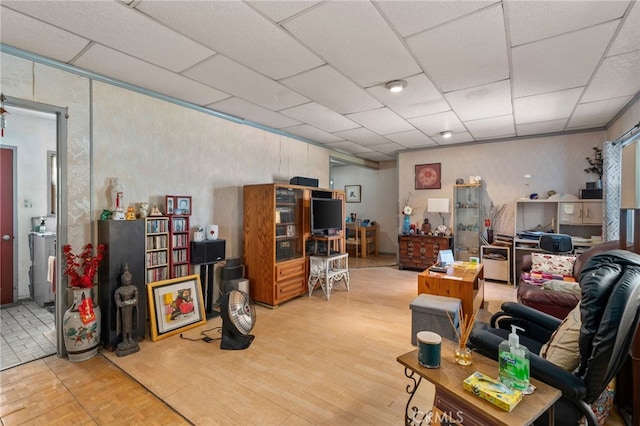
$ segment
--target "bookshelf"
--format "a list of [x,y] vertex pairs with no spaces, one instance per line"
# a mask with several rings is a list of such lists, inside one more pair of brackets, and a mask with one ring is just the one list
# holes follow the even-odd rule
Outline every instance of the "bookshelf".
[[169,259],[170,277],[175,278],[182,277],[190,274],[190,235],[189,216],[175,215],[169,216],[169,252],[170,256]]
[[148,283],[169,279],[169,217],[149,217],[145,219],[145,262],[146,282]]

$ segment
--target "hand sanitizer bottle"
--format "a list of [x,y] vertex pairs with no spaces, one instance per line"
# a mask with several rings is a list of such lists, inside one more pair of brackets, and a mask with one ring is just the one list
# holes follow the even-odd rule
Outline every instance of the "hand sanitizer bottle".
[[43,233],[46,232],[46,224],[45,220],[41,215],[40,220],[40,224],[38,230],[39,233]]
[[519,343],[519,337],[516,330],[524,331],[522,328],[512,325],[512,331],[509,335],[508,339],[499,344],[499,380],[506,385],[514,389],[523,390],[527,389],[529,385],[530,374],[529,353],[529,349]]

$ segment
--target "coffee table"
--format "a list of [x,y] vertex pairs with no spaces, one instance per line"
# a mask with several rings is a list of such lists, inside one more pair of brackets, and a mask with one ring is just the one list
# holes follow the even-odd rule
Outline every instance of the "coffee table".
[[465,267],[459,267],[455,265],[451,266],[446,273],[432,272],[427,269],[418,275],[418,294],[428,294],[451,297],[460,299],[462,303],[463,313],[470,316],[481,308],[484,301],[484,269],[481,263],[473,265],[464,263]]
[[405,425],[427,424],[426,413],[421,411],[415,406],[411,406],[412,400],[423,378],[435,385],[434,412],[443,413],[453,420],[457,420],[466,426],[501,425],[505,426],[520,425],[529,425],[549,409],[549,424],[553,426],[553,404],[561,397],[561,391],[535,379],[531,379],[531,383],[537,388],[532,395],[524,395],[522,400],[509,413],[463,389],[463,381],[477,370],[491,377],[498,377],[498,362],[473,352],[472,365],[464,366],[457,364],[454,359],[454,351],[458,344],[443,338],[442,343],[441,368],[431,369],[423,367],[418,362],[417,349],[398,357],[397,361],[405,367],[405,376],[413,382],[406,387],[409,397],[405,409]]

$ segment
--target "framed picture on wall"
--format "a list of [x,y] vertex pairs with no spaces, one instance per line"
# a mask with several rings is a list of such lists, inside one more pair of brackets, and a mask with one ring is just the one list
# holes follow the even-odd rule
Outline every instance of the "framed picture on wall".
[[345,188],[346,199],[344,200],[348,203],[360,203],[361,201],[361,185],[346,185]]
[[415,189],[441,189],[441,163],[432,163],[430,164],[415,165]]
[[149,305],[150,335],[152,342],[206,323],[206,317],[200,280],[200,276],[196,274],[178,278],[150,283],[147,286]]

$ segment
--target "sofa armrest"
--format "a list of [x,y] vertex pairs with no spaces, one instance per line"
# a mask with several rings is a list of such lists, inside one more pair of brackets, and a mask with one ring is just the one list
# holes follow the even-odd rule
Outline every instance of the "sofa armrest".
[[522,256],[521,265],[520,263],[521,268],[520,272],[529,272],[531,271],[532,263],[532,258],[531,254],[526,254]]

